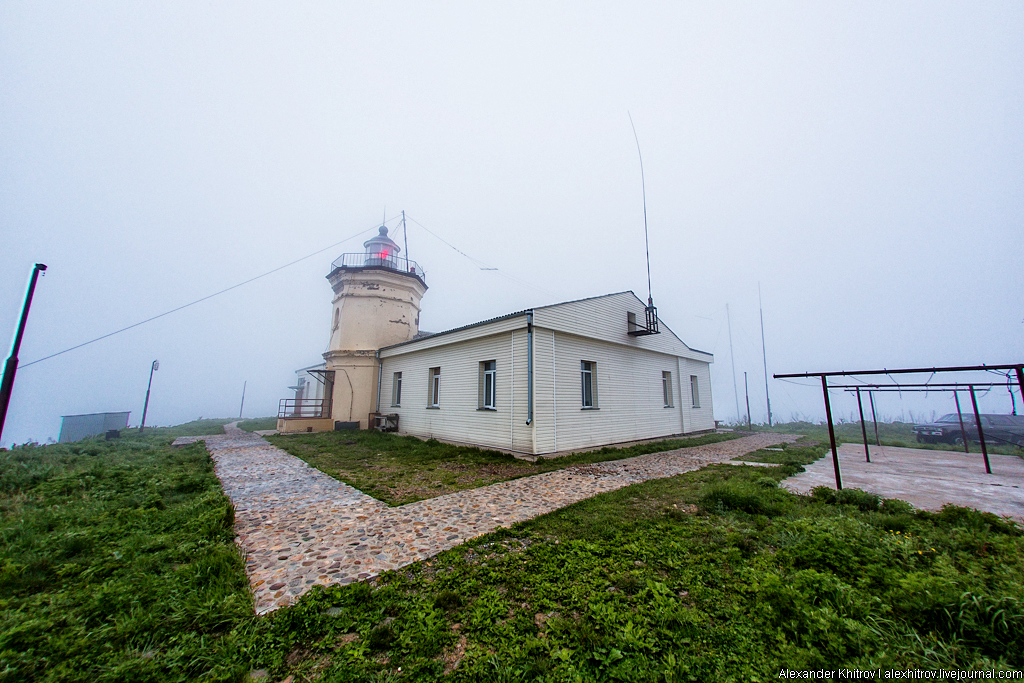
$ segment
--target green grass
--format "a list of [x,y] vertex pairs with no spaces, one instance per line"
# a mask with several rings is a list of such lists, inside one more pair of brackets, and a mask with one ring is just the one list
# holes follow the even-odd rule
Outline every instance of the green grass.
[[777,487],[777,480],[799,469],[791,465],[769,469],[718,465],[669,479],[655,480],[602,495],[477,540],[369,583],[313,590],[295,606],[272,614],[255,627],[250,651],[254,666],[268,669],[276,680],[293,674],[296,681],[434,681],[446,674],[459,681],[769,681],[783,668],[1019,668],[1024,665],[1024,540],[1020,529],[990,514],[947,506],[941,513],[916,512],[902,501],[885,501],[858,490],[816,490],[814,496],[799,497]]
[[232,419],[200,419],[194,421],[170,427],[146,427],[140,435],[139,428],[124,429],[120,430],[120,441],[142,442],[154,445],[161,444],[169,444],[176,438],[182,436],[201,436],[223,434],[223,425],[233,421]]
[[273,430],[277,429],[277,417],[264,417],[262,418],[255,418],[243,420],[237,423],[238,428],[248,432],[267,430]]
[[624,448],[609,447],[530,463],[499,452],[445,444],[433,439],[426,441],[413,437],[373,431],[348,431],[275,436],[267,437],[272,443],[329,475],[391,505],[401,505],[453,492],[575,465],[598,462],[711,443],[737,438],[739,434],[714,434],[644,443]]
[[142,436],[115,441],[89,440],[73,444],[18,448],[0,455],[0,681],[136,681],[237,680],[246,669],[237,654],[238,637],[230,632],[253,612],[241,557],[233,542],[233,510],[220,489],[209,456],[201,444],[171,450],[166,444],[183,431],[204,431],[209,424],[193,424],[174,429],[147,429]]
[[[1018,527],[990,514],[950,506],[937,514],[860,491],[820,489],[799,497],[778,487],[778,481],[825,453],[824,445],[796,444],[743,457],[789,461],[776,469],[721,465],[620,489],[494,533],[366,583],[313,589],[294,606],[255,618],[241,560],[233,542],[231,506],[218,488],[209,457],[200,444],[173,450],[165,445],[177,434],[148,432],[136,440],[19,448],[0,455],[0,681],[242,681],[254,668],[270,671],[270,681],[426,681],[447,677],[454,681],[768,681],[782,668],[1024,668],[1024,536]],[[367,434],[363,450],[389,445],[391,457],[430,462],[439,444],[419,453],[401,437]],[[572,456],[582,463],[636,454],[657,444]]]
[[[963,448],[942,443],[917,443],[913,429],[914,423],[893,422],[889,423],[878,422],[878,437],[882,445],[933,450],[956,451],[963,452]],[[800,434],[827,443],[829,439],[827,424],[817,424],[809,422],[791,422],[787,423],[776,423],[770,428],[764,424],[752,424],[753,431],[763,431],[777,433]],[[845,422],[833,425],[837,444],[848,443],[864,444],[860,422]],[[993,443],[990,438],[986,446],[990,453],[1009,455],[1024,455],[1024,449],[1010,445]],[[868,443],[873,446],[876,442],[873,423],[867,422]],[[981,453],[980,445],[972,442],[970,446],[971,453]]]
[[826,451],[824,447],[805,437],[795,443],[787,444],[781,444],[775,448],[782,450],[771,450],[763,449],[734,458],[735,460],[799,466],[808,465],[823,457]]

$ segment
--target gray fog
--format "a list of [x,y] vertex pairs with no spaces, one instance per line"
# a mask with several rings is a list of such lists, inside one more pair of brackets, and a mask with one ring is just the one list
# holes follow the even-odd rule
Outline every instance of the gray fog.
[[[648,298],[640,169],[629,114],[635,123],[645,165],[652,293],[663,322],[692,347],[712,352],[715,418],[736,419],[725,310],[729,305],[741,404],[744,370],[749,374],[753,421],[766,419],[758,305],[760,283],[769,373],[1011,362],[1024,360],[1024,5],[1018,2],[694,3],[134,3],[10,2],[0,3],[0,332],[14,331],[33,262],[50,266],[36,289],[3,443],[56,438],[62,414],[132,410],[131,425],[140,419],[151,361],[158,359],[147,424],[236,415],[246,382],[245,416],[274,415],[298,368],[319,362],[328,340],[332,293],[325,277],[338,254],[357,251],[385,217],[391,228],[405,209],[410,253],[428,272],[420,329],[438,331],[533,306],[626,290]],[[775,419],[823,419],[820,387],[770,380]],[[38,364],[25,364],[247,280],[357,234],[344,244],[185,310]],[[949,412],[951,398],[882,397],[882,414]],[[983,411],[1010,411],[1006,388],[982,397]],[[848,418],[856,403],[838,395],[836,411]]]

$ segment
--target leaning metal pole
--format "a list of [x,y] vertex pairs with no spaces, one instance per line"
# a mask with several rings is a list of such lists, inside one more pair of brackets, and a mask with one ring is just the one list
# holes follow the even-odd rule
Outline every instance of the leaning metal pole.
[[0,437],[2,434],[9,405],[18,364],[18,355],[24,333],[33,296],[39,274],[47,269],[46,264],[36,263],[33,268],[20,320],[13,343],[11,353],[6,362],[2,379],[0,383]]
[[822,374],[821,379],[830,439],[834,468],[835,478],[837,490],[843,490],[839,462],[833,425],[826,377]]
[[865,423],[861,395],[859,386],[856,391],[860,418],[860,422],[862,429],[862,433],[866,459],[866,462],[870,463],[871,462]]
[[966,455],[970,453],[968,444],[969,440],[965,430],[962,413],[957,391],[953,391],[958,414],[958,416],[963,443]]
[[144,406],[144,409],[140,425],[140,434],[142,434],[144,430],[146,417],[148,409],[148,405],[153,375],[158,366],[158,362],[155,359],[151,365],[151,372],[149,378]]
[[1021,393],[1022,399],[1022,405],[1024,405],[1024,365],[1015,367],[1016,373],[1018,380],[1018,389]]
[[751,425],[751,421],[749,401],[749,395],[747,379],[747,373],[745,370],[744,375],[745,392],[747,413],[748,431],[752,431]]
[[766,399],[769,427],[772,427],[772,413],[770,403],[770,397],[768,383],[768,376],[766,362],[766,356],[764,332],[763,321],[763,309],[761,306],[761,300],[760,283],[758,284],[759,298],[759,304],[761,328],[762,344],[763,359],[766,388]]
[[877,419],[873,397],[873,392],[869,391],[869,399],[872,413],[875,437],[876,439],[876,444],[880,449],[880,442],[878,428]]
[[987,448],[982,426],[977,402],[974,387],[972,384],[969,388],[976,422],[976,426],[983,455],[987,474],[992,474]]

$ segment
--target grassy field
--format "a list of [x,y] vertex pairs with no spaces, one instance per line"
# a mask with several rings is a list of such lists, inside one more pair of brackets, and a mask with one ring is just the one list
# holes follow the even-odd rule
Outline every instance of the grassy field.
[[237,656],[237,637],[228,634],[253,611],[241,556],[233,542],[233,511],[214,474],[211,460],[201,444],[173,450],[168,445],[175,436],[208,433],[214,426],[205,421],[172,428],[126,430],[131,437],[109,442],[96,440],[0,452],[0,681],[187,681],[207,673],[224,680],[238,679],[246,667]]
[[250,432],[266,430],[275,430],[277,427],[277,417],[264,417],[262,418],[253,418],[240,421],[237,426],[244,431]]
[[255,633],[254,664],[280,677],[294,675],[296,681],[433,681],[447,674],[458,681],[774,681],[780,668],[1018,668],[1024,665],[1024,541],[1020,530],[991,515],[951,507],[938,514],[912,511],[904,502],[880,500],[863,492],[818,490],[813,497],[798,497],[778,488],[776,481],[797,469],[791,465],[768,469],[719,465],[669,479],[651,481],[597,497],[475,541],[368,584],[314,591],[296,606],[261,620]]
[[[963,452],[963,446],[957,447],[947,444],[918,443],[913,432],[913,423],[892,422],[888,423],[878,422],[878,438],[882,445],[902,447]],[[765,424],[752,424],[752,430],[805,435],[828,444],[829,437],[827,424],[817,424],[809,422],[776,423],[771,429]],[[860,422],[846,422],[833,425],[837,443],[864,443]],[[990,439],[987,446],[989,452],[1007,455],[1024,455],[1024,449],[1015,446],[995,444]],[[866,422],[868,443],[872,445],[876,443],[873,422]],[[980,446],[976,443],[970,443],[971,453],[980,453]]]
[[[1021,668],[1024,663],[1024,538],[1019,528],[991,515],[948,506],[942,513],[922,512],[854,490],[797,496],[778,488],[777,482],[824,454],[824,445],[791,444],[781,451],[760,451],[743,459],[787,463],[773,468],[719,465],[605,494],[471,542],[368,583],[312,590],[294,606],[255,618],[241,559],[232,541],[232,514],[201,444],[173,450],[166,445],[182,431],[202,431],[203,424],[127,439],[19,449],[0,453],[0,681],[243,681],[253,672],[267,672],[264,681],[433,681],[446,676],[452,681],[767,681],[784,668]],[[396,439],[388,457],[400,458],[406,440]],[[408,458],[429,462],[430,450]]]
[[818,444],[816,440],[810,439],[805,437],[797,442],[789,444],[781,444],[772,450],[762,449],[733,459],[742,461],[766,463],[799,467],[813,463],[827,453],[825,446]]
[[623,448],[609,447],[532,463],[499,452],[451,445],[434,440],[424,441],[415,437],[368,431],[349,431],[267,436],[272,443],[329,475],[393,506],[405,504],[449,493],[580,464],[606,461],[738,438],[736,434],[715,434],[645,443]]

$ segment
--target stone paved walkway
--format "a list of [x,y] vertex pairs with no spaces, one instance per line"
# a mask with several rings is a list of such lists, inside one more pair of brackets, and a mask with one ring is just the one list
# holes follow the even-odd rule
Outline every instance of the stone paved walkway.
[[290,604],[314,585],[347,584],[425,559],[475,537],[557,509],[593,496],[651,479],[668,477],[731,459],[763,447],[797,440],[797,435],[758,434],[729,441],[562,469],[392,508],[328,476],[256,436],[227,424],[224,435],[181,438],[175,444],[204,440],[226,493],[235,506],[237,541],[247,555],[247,570],[259,614]]

